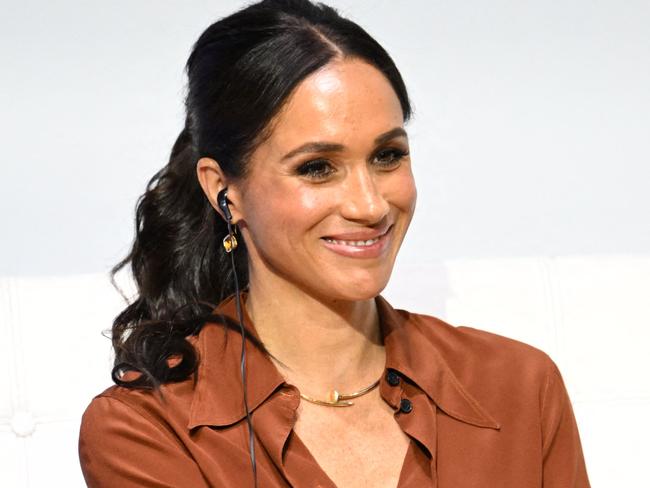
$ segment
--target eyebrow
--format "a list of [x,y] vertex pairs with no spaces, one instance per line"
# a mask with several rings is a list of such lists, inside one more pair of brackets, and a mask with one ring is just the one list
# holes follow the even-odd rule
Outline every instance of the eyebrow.
[[[345,146],[341,144],[322,141],[316,141],[314,142],[308,142],[292,150],[284,156],[283,155],[282,160],[286,160],[291,158],[300,153],[327,152],[340,152],[344,150]],[[374,141],[375,145],[380,145],[394,138],[401,136],[409,137],[403,127],[396,127],[376,137]]]

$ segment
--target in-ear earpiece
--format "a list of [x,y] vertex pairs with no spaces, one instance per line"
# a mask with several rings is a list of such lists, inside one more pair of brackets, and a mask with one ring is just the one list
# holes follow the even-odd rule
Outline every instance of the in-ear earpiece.
[[224,187],[217,195],[217,199],[218,205],[226,219],[226,223],[228,228],[228,233],[223,240],[223,246],[226,253],[230,254],[230,261],[232,269],[232,274],[234,281],[236,309],[242,338],[241,363],[241,374],[243,390],[245,412],[249,430],[249,447],[255,488],[258,486],[257,477],[254,438],[254,430],[251,416],[248,405],[246,373],[246,333],[243,324],[243,317],[238,277],[233,250],[237,248],[238,243],[233,233],[232,215],[229,209],[227,195],[228,187]]
[[232,221],[232,215],[229,209],[227,197],[228,188],[224,187],[217,195],[217,202],[219,207],[222,211],[227,221]]

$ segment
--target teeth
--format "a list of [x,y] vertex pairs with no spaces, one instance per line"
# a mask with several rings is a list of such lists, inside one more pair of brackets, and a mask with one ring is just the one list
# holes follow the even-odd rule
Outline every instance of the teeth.
[[328,242],[341,245],[354,246],[361,247],[365,246],[369,246],[377,242],[380,239],[378,238],[362,241],[353,241],[337,240],[325,237],[327,238],[324,239]]

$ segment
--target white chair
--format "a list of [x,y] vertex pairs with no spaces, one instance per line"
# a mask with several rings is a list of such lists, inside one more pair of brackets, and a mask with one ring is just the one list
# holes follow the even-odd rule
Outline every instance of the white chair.
[[[433,261],[419,264],[416,270],[399,265],[384,295],[395,307],[432,314],[455,325],[470,325],[526,342],[547,352],[559,365],[574,405],[592,487],[622,486],[633,487],[650,486],[650,479],[644,465],[650,454],[645,442],[650,436],[650,380],[650,356],[647,351],[650,323],[650,256],[579,256]],[[53,277],[0,277],[0,351],[4,373],[0,380],[0,486],[10,488],[63,486],[85,487],[78,464],[77,445],[80,416],[93,396],[109,386],[112,357],[109,339],[101,335],[125,304],[104,274]],[[129,294],[132,290],[128,278],[119,279]]]

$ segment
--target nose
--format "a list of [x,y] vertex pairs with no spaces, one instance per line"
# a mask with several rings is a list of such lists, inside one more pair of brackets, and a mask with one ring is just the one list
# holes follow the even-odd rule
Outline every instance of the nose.
[[389,206],[388,202],[384,197],[373,175],[368,169],[366,165],[361,165],[361,167],[356,168],[347,175],[342,198],[341,212],[342,216],[348,220],[355,221],[366,224],[374,224],[382,220],[389,212]]

